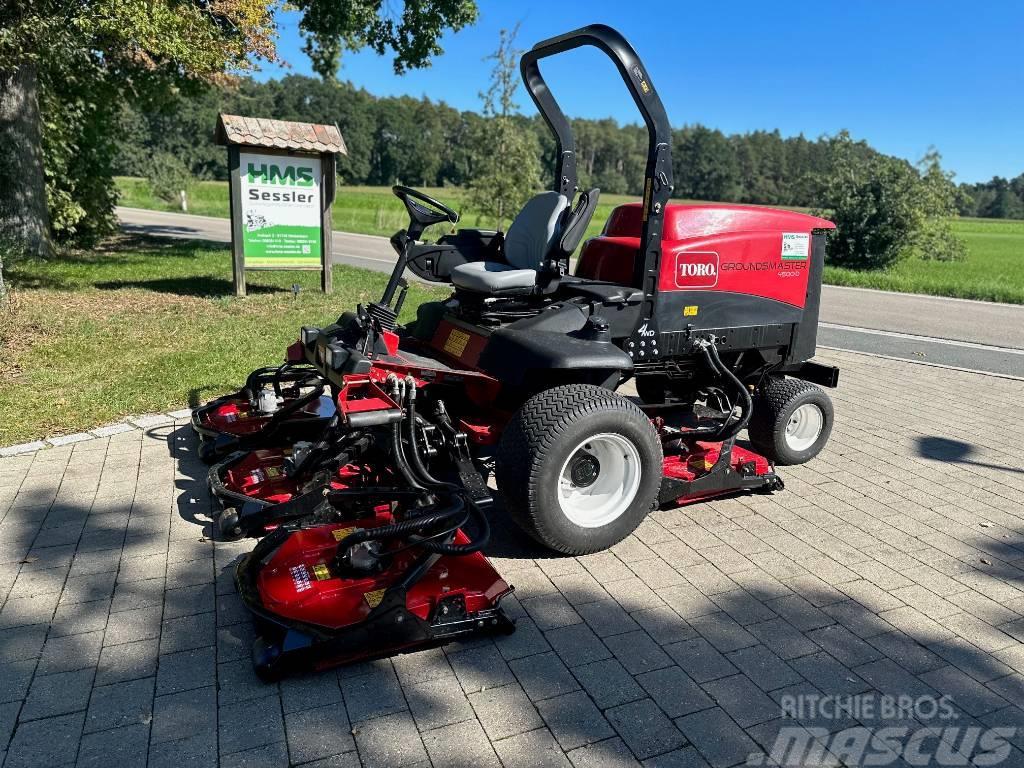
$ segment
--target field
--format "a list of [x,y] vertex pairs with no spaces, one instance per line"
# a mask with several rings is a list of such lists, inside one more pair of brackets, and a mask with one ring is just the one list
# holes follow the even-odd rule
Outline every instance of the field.
[[[945,263],[909,258],[887,271],[857,271],[832,267],[826,267],[824,280],[831,284],[1013,303],[1024,303],[1024,221],[985,219],[958,219],[953,227],[966,241],[970,255],[965,262]],[[333,209],[333,225],[336,230],[387,236],[408,223],[403,207],[387,187],[340,187]],[[211,216],[228,217],[227,187],[224,182],[200,182],[193,188],[189,212]],[[118,179],[122,205],[161,210],[177,210],[174,206],[152,196],[144,179]],[[480,218],[473,210],[464,208],[465,192],[457,188],[427,188],[423,191],[461,211],[466,226],[475,226]],[[603,195],[587,236],[597,234],[613,207],[634,198],[618,195]]]
[[[339,187],[332,210],[332,222],[335,230],[364,234],[388,236],[408,224],[408,216],[403,205],[392,193],[389,187],[346,186]],[[205,181],[196,183],[189,196],[189,212],[199,215],[229,217],[227,185],[223,182]],[[180,207],[153,196],[146,181],[142,179],[121,177],[117,180],[121,205],[155,210],[180,211]],[[457,187],[440,188],[422,187],[422,191],[460,212],[462,225],[471,227],[487,225],[474,210],[466,205],[467,191]],[[624,195],[602,195],[587,236],[597,235],[614,206],[635,199]]]
[[[319,274],[310,272],[254,273],[248,276],[249,296],[241,301],[233,297],[230,253],[220,245],[165,240],[119,237],[93,252],[72,254],[55,261],[19,261],[6,271],[13,290],[13,306],[0,312],[0,446],[86,429],[129,416],[193,405],[238,387],[252,368],[282,360],[284,348],[295,339],[301,325],[332,323],[343,310],[380,297],[387,275],[342,266],[334,267],[335,292],[329,297],[319,293]],[[443,293],[417,285],[412,286],[402,319],[410,320],[419,302]],[[297,296],[290,291],[293,282],[303,286]]]
[[1011,303],[1024,304],[1024,221],[989,219],[957,219],[952,227],[966,242],[969,254],[966,261],[955,263],[906,259],[888,271],[866,272],[827,267],[824,275],[826,283],[907,292]]

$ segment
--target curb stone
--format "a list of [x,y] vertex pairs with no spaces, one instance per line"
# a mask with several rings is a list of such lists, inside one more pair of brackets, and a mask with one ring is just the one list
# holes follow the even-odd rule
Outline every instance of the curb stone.
[[51,437],[35,441],[7,446],[0,446],[0,458],[7,458],[31,453],[51,447],[59,447],[104,437],[171,424],[176,421],[190,419],[192,412],[191,407],[163,413],[155,413],[129,417],[123,421],[98,427],[88,431]]

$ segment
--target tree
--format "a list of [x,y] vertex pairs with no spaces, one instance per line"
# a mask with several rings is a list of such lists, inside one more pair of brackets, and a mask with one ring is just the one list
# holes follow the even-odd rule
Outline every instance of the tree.
[[359,50],[367,46],[381,56],[389,49],[394,51],[393,67],[397,75],[410,69],[428,66],[431,58],[442,53],[438,38],[447,29],[457,31],[477,20],[476,0],[406,0],[399,16],[390,14],[390,4],[380,0],[292,0],[291,4],[304,14],[299,27],[306,39],[304,50],[309,56],[316,72],[326,79],[333,78],[337,72],[342,50]]
[[0,0],[0,16],[6,23],[0,38],[0,92],[7,94],[5,101],[21,108],[0,114],[0,127],[8,150],[0,161],[18,171],[19,183],[0,188],[1,227],[21,244],[22,251],[45,256],[52,252],[51,234],[92,232],[90,218],[109,219],[114,199],[109,174],[114,106],[130,98],[154,97],[181,82],[221,79],[227,71],[251,67],[250,55],[273,58],[273,19],[264,0],[224,0],[215,4],[166,0],[86,0],[72,4],[59,0]]
[[519,108],[514,99],[518,84],[518,58],[521,52],[513,47],[519,25],[511,31],[501,29],[498,49],[484,60],[494,61],[489,89],[481,95],[485,120],[475,143],[479,153],[476,165],[476,174],[470,183],[470,198],[483,217],[492,221],[497,229],[502,229],[506,218],[511,218],[512,212],[522,207],[528,197],[540,186],[538,157],[540,150],[529,120],[513,113]]
[[[113,225],[115,128],[124,103],[149,108],[207,84],[222,83],[261,60],[276,60],[274,13],[283,6],[275,0],[65,0],[0,0],[0,169],[0,235],[15,242],[17,250],[47,257],[53,252],[52,236],[79,241],[95,238]],[[476,19],[475,0],[407,0],[402,15],[396,20],[382,0],[297,0],[308,49],[318,73],[333,80],[341,50],[369,46],[380,53],[393,48],[395,71],[425,66],[440,49],[438,38],[446,28],[458,29]]]
[[672,142],[676,150],[673,157],[673,175],[676,182],[676,191],[681,197],[711,201],[727,201],[737,199],[739,170],[734,151],[729,141],[721,132],[698,125],[688,126],[676,132]]
[[941,170],[938,153],[931,152],[922,162],[923,174],[904,160],[870,152],[865,144],[853,141],[845,131],[830,141],[831,169],[819,186],[826,209],[822,213],[838,226],[828,241],[827,257],[830,264],[861,269],[879,269],[888,267],[915,251],[926,257],[949,260],[963,257],[964,246],[948,226],[948,219],[956,214],[955,191],[950,177]]

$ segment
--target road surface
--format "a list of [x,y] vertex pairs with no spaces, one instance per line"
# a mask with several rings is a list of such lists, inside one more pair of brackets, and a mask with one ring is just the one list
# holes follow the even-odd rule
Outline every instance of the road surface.
[[[972,301],[824,285],[818,340],[819,346],[880,355],[919,362],[1024,378],[1024,306]],[[118,207],[117,214],[125,230],[150,235],[221,242],[230,242],[229,223],[227,219]],[[390,272],[396,255],[386,238],[341,232],[334,232],[332,262]]]

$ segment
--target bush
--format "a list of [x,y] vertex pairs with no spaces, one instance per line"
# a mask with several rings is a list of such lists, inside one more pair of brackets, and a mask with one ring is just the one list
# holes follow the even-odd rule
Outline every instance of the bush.
[[187,166],[176,156],[166,152],[160,152],[154,154],[150,160],[148,178],[153,193],[162,200],[175,204],[180,203],[180,191],[188,192],[193,180]]
[[822,195],[828,209],[825,213],[836,225],[837,229],[829,238],[827,259],[830,264],[857,269],[883,269],[912,254],[921,258],[950,261],[965,258],[965,244],[953,233],[949,220],[957,214],[958,193],[949,175],[942,171],[937,153],[932,152],[923,159],[919,170],[906,161],[872,152],[864,143],[854,143],[845,132],[830,142],[831,170],[823,185]]

